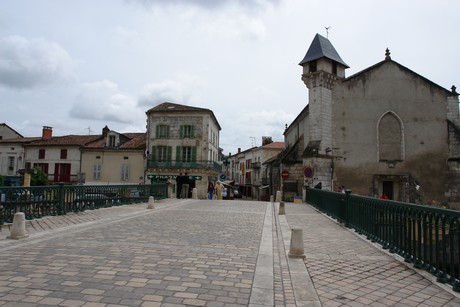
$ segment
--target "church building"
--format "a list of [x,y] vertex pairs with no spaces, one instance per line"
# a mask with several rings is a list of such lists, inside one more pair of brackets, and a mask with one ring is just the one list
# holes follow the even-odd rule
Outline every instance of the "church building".
[[306,106],[284,132],[286,147],[275,162],[285,197],[305,194],[307,186],[313,187],[320,183],[323,189],[336,191],[342,186],[356,194],[377,197],[383,193],[391,199],[406,202],[441,205],[446,204],[453,206],[460,201],[460,134],[459,101],[455,86],[449,91],[393,60],[388,49],[383,60],[347,78],[344,70],[349,68],[328,39],[318,34],[314,38],[304,58],[299,64],[303,68],[302,79],[308,90],[308,101]]

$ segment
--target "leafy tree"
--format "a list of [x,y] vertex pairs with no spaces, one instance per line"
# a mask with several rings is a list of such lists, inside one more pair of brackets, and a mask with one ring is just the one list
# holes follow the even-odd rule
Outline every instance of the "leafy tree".
[[48,177],[46,173],[44,173],[42,169],[38,167],[34,167],[31,176],[31,180],[30,185],[33,186],[44,186],[49,184]]

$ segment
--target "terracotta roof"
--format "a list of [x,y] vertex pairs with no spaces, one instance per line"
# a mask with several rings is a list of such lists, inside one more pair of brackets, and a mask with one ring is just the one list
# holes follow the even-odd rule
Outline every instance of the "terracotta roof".
[[147,134],[145,133],[129,133],[125,134],[123,134],[131,138],[131,140],[121,145],[120,148],[125,149],[144,149],[146,148],[146,144]]
[[22,137],[22,138],[4,139],[0,140],[0,143],[27,143],[39,140],[41,140],[41,137]]
[[210,109],[194,107],[190,106],[172,103],[168,102],[164,102],[146,111],[147,116],[148,115],[153,112],[191,112],[208,113],[212,116],[221,131],[221,127],[217,120],[217,119],[214,114]]
[[50,139],[44,139],[40,138],[38,140],[26,145],[28,146],[54,146],[58,145],[73,146],[83,146],[88,143],[95,140],[95,139],[100,138],[100,135],[68,135],[64,136],[51,137]]
[[272,143],[262,146],[265,150],[265,148],[274,149],[284,149],[285,147],[285,143],[283,142],[272,142]]

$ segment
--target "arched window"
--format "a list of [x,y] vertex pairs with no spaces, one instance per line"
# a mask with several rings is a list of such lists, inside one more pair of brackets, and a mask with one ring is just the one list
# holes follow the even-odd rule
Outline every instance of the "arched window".
[[389,111],[380,118],[378,125],[378,151],[379,161],[402,161],[404,158],[404,136],[402,123],[395,113]]

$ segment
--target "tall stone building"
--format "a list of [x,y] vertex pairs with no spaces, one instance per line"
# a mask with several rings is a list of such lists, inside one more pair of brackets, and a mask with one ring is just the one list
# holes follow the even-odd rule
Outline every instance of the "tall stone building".
[[181,173],[189,177],[191,191],[196,186],[199,198],[206,198],[206,188],[209,181],[216,181],[218,176],[222,171],[222,163],[219,157],[219,136],[221,128],[213,112],[208,109],[201,108],[165,102],[154,107],[147,111],[147,144],[148,156],[146,168],[146,177],[151,182],[170,182],[170,197],[174,195],[177,187],[176,177]]
[[460,164],[459,101],[455,86],[449,91],[393,60],[387,48],[384,60],[349,77],[345,77],[346,64],[328,39],[316,34],[304,58],[299,64],[303,67],[302,80],[308,89],[308,101],[306,106],[285,131],[286,148],[273,165],[279,168],[280,177],[284,171],[283,182],[284,191],[301,195],[307,185],[312,187],[321,182],[323,189],[335,190],[342,184],[357,194],[375,196],[385,193],[390,199],[420,203],[455,203],[460,200],[460,194],[458,189]]

